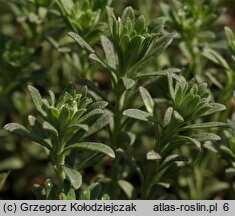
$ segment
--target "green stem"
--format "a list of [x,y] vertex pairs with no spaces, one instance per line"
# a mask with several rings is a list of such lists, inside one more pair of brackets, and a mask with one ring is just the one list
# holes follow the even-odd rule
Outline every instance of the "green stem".
[[[117,87],[116,90],[115,98],[114,115],[114,126],[111,139],[111,144],[116,147],[119,148],[122,144],[120,141],[121,127],[122,109],[120,106],[121,97],[123,92],[121,92]],[[119,190],[118,182],[120,171],[119,173],[120,165],[119,167],[120,158],[118,154],[116,154],[116,157],[112,164],[111,171],[112,180],[113,184],[112,185],[112,192],[111,197],[112,199],[116,199],[118,198]]]
[[142,189],[141,198],[144,200],[148,199],[149,193],[151,189],[152,185],[151,184],[151,177],[154,171],[155,167],[154,168],[153,164],[152,162],[150,166],[148,166],[148,171],[145,177],[144,181],[142,185]]
[[59,185],[62,190],[63,188],[65,177],[65,175],[63,170],[62,167],[64,164],[64,156],[60,155],[62,156],[60,156],[56,158],[56,162],[54,166],[55,170],[56,173],[59,181]]
[[114,110],[114,126],[113,130],[112,139],[111,141],[113,146],[119,147],[120,145],[120,139],[117,138],[119,137],[121,130],[121,118],[122,116],[120,108],[120,103],[121,95],[119,92],[116,96],[116,98]]
[[[59,183],[60,190],[62,191],[64,187],[65,174],[62,168],[62,167],[65,163],[65,154],[63,152],[63,142],[59,142],[59,144],[56,149],[55,148],[51,155],[51,158],[54,166],[55,172],[57,176]],[[61,138],[60,140],[62,140]]]

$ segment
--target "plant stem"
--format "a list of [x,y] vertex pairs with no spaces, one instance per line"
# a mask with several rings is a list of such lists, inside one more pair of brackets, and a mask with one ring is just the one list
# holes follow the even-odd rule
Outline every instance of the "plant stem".
[[114,126],[113,130],[112,139],[111,141],[113,146],[119,147],[120,145],[119,139],[118,138],[120,134],[121,130],[121,113],[120,102],[122,93],[118,92],[117,91],[115,99],[114,114]]
[[[65,156],[64,149],[65,143],[63,135],[59,136],[57,141],[57,145],[54,146],[54,151],[52,153],[53,162],[56,174],[58,178],[60,190],[62,191],[64,188],[65,173],[64,172],[62,168],[62,167],[65,163]],[[63,128],[59,128],[59,134],[63,134]]]
[[[111,144],[116,147],[118,148],[120,147],[122,143],[120,142],[121,124],[121,115],[122,109],[121,111],[120,103],[121,97],[123,92],[122,92],[117,88],[116,89],[115,96],[114,117],[114,124],[113,131],[111,139]],[[118,154],[116,154],[116,157],[112,164],[111,170],[112,182],[113,182],[112,189],[112,199],[116,199],[118,198],[119,188],[118,184],[119,166],[120,158]]]
[[53,161],[55,172],[58,178],[59,184],[60,189],[63,190],[64,186],[65,175],[63,170],[62,167],[63,166],[65,162],[65,158],[64,154],[56,151],[52,157],[53,159]]

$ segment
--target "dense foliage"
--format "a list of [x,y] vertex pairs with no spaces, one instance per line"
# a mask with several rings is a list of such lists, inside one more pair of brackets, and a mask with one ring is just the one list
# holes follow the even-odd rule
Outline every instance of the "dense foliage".
[[232,1],[214,0],[171,0],[165,1],[141,0],[54,0],[0,0],[0,157],[0,199],[81,199],[86,200],[105,199],[235,199],[235,116],[234,112],[235,52],[235,11]]

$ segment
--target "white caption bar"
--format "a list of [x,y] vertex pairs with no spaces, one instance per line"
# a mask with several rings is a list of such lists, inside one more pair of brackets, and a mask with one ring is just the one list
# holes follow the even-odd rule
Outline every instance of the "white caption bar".
[[112,215],[117,216],[124,215],[131,216],[129,215],[142,216],[153,216],[157,215],[168,216],[187,216],[191,215],[204,216],[210,215],[217,216],[235,216],[235,201],[221,201],[212,200],[214,201],[205,200],[207,201],[199,200],[195,201],[187,200],[180,201],[180,200],[175,201],[171,200],[164,201],[154,200],[147,201],[137,200],[129,200],[91,201],[81,201],[77,200],[73,201],[58,201],[22,200],[2,200],[0,203],[0,216],[6,215],[39,216],[45,215],[56,216],[60,215],[67,216],[94,216],[108,216]]

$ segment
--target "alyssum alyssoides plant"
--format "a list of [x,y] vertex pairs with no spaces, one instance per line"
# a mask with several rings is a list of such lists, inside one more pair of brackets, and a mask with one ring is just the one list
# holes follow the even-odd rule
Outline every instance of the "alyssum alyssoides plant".
[[[111,142],[114,147],[126,149],[129,144],[121,137],[129,135],[125,132],[124,124],[124,120],[121,112],[131,104],[134,100],[136,95],[134,95],[136,83],[142,78],[143,68],[151,59],[157,56],[169,45],[173,38],[173,33],[168,33],[163,31],[164,27],[165,19],[161,17],[156,19],[149,25],[146,24],[144,16],[136,17],[133,8],[129,7],[126,8],[120,17],[116,18],[111,8],[107,7],[109,25],[110,39],[103,35],[101,35],[101,42],[105,58],[104,58],[97,52],[80,36],[74,32],[70,32],[69,35],[78,43],[80,47],[88,53],[90,58],[98,63],[109,75],[112,85],[112,92],[114,95],[114,107],[111,108],[114,115],[113,127],[111,131]],[[113,173],[112,180],[114,186],[112,198],[116,199],[118,192],[117,185],[118,179],[122,178],[121,172],[116,171],[122,167],[118,165],[119,158],[117,154],[116,159],[112,166]],[[156,76],[160,73],[154,72],[149,75],[152,76]],[[179,69],[172,69],[171,72],[177,72]],[[148,77],[145,73],[144,78]]]
[[[175,150],[184,145],[194,144],[199,151],[202,151],[202,143],[206,141],[220,140],[220,137],[217,135],[206,130],[216,127],[225,127],[226,123],[216,122],[201,122],[200,119],[204,117],[225,109],[224,105],[212,102],[206,83],[198,84],[193,80],[189,82],[182,77],[180,77],[174,81],[171,74],[168,74],[169,91],[171,98],[171,104],[165,112],[164,118],[162,121],[157,114],[157,107],[149,93],[145,88],[141,87],[139,89],[147,112],[139,109],[128,109],[123,112],[124,115],[129,117],[147,122],[153,125],[155,132],[155,143],[152,149],[150,149],[146,155],[146,159],[150,162],[143,164],[145,165],[139,164],[141,171],[139,174],[142,186],[142,199],[149,199],[153,198],[155,194],[151,190],[154,185],[167,185],[165,181],[167,176],[173,168],[175,168],[183,161],[187,161],[186,157],[179,154],[175,154]],[[149,169],[145,169],[147,165]]]
[[[101,33],[105,30],[107,24],[102,21],[103,14],[105,11],[105,7],[111,2],[107,0],[99,0],[101,1],[93,0],[56,0],[55,2],[58,7],[55,8],[59,16],[64,22],[66,28],[61,29],[61,31],[73,31],[78,34],[82,36],[92,47],[99,41],[99,37]],[[65,68],[70,68],[67,73],[76,72],[76,76],[91,79],[95,73],[94,69],[87,60],[86,54],[82,49],[78,52],[77,48],[72,45],[68,48],[64,43],[62,39],[58,40],[58,36],[55,37],[57,38],[47,37],[53,47],[61,54],[63,59],[62,63],[66,62],[67,67]]]
[[91,142],[87,141],[87,137],[98,131],[109,123],[111,116],[105,113],[104,110],[107,105],[107,102],[103,101],[94,102],[87,94],[87,88],[85,87],[78,93],[73,84],[69,84],[57,101],[53,92],[49,90],[51,102],[42,98],[38,90],[30,85],[28,88],[35,106],[40,115],[38,118],[30,115],[28,118],[31,129],[30,131],[23,126],[17,123],[10,123],[4,126],[5,129],[13,133],[30,139],[43,146],[47,153],[48,157],[54,168],[57,178],[57,186],[52,184],[51,180],[47,180],[42,188],[38,187],[37,191],[41,192],[41,196],[38,198],[53,199],[76,199],[75,191],[82,186],[82,177],[79,171],[73,168],[73,163],[69,162],[65,159],[70,157],[71,162],[72,158],[70,154],[75,148],[94,151],[95,152],[91,158],[81,162],[83,166],[88,166],[91,162],[94,155],[97,156],[96,153],[106,154],[113,158],[115,157],[114,151],[108,146],[104,144],[96,142]]
[[[122,108],[125,104],[125,96],[126,90],[130,89],[134,86],[140,72],[140,68],[152,57],[155,57],[163,51],[172,39],[173,35],[167,33],[162,35],[162,30],[164,26],[165,19],[161,18],[154,20],[148,27],[143,16],[135,17],[134,10],[130,7],[126,8],[120,18],[116,18],[111,8],[107,7],[111,40],[102,34],[101,39],[102,46],[105,54],[106,61],[104,61],[102,57],[81,38],[78,34],[71,32],[69,34],[80,46],[83,49],[88,53],[90,58],[96,61],[101,67],[107,71],[112,83],[112,89],[115,95],[115,106],[113,110],[115,114],[114,121],[114,129],[113,140],[116,140],[121,127],[121,112]],[[117,143],[112,143],[117,145]]]

